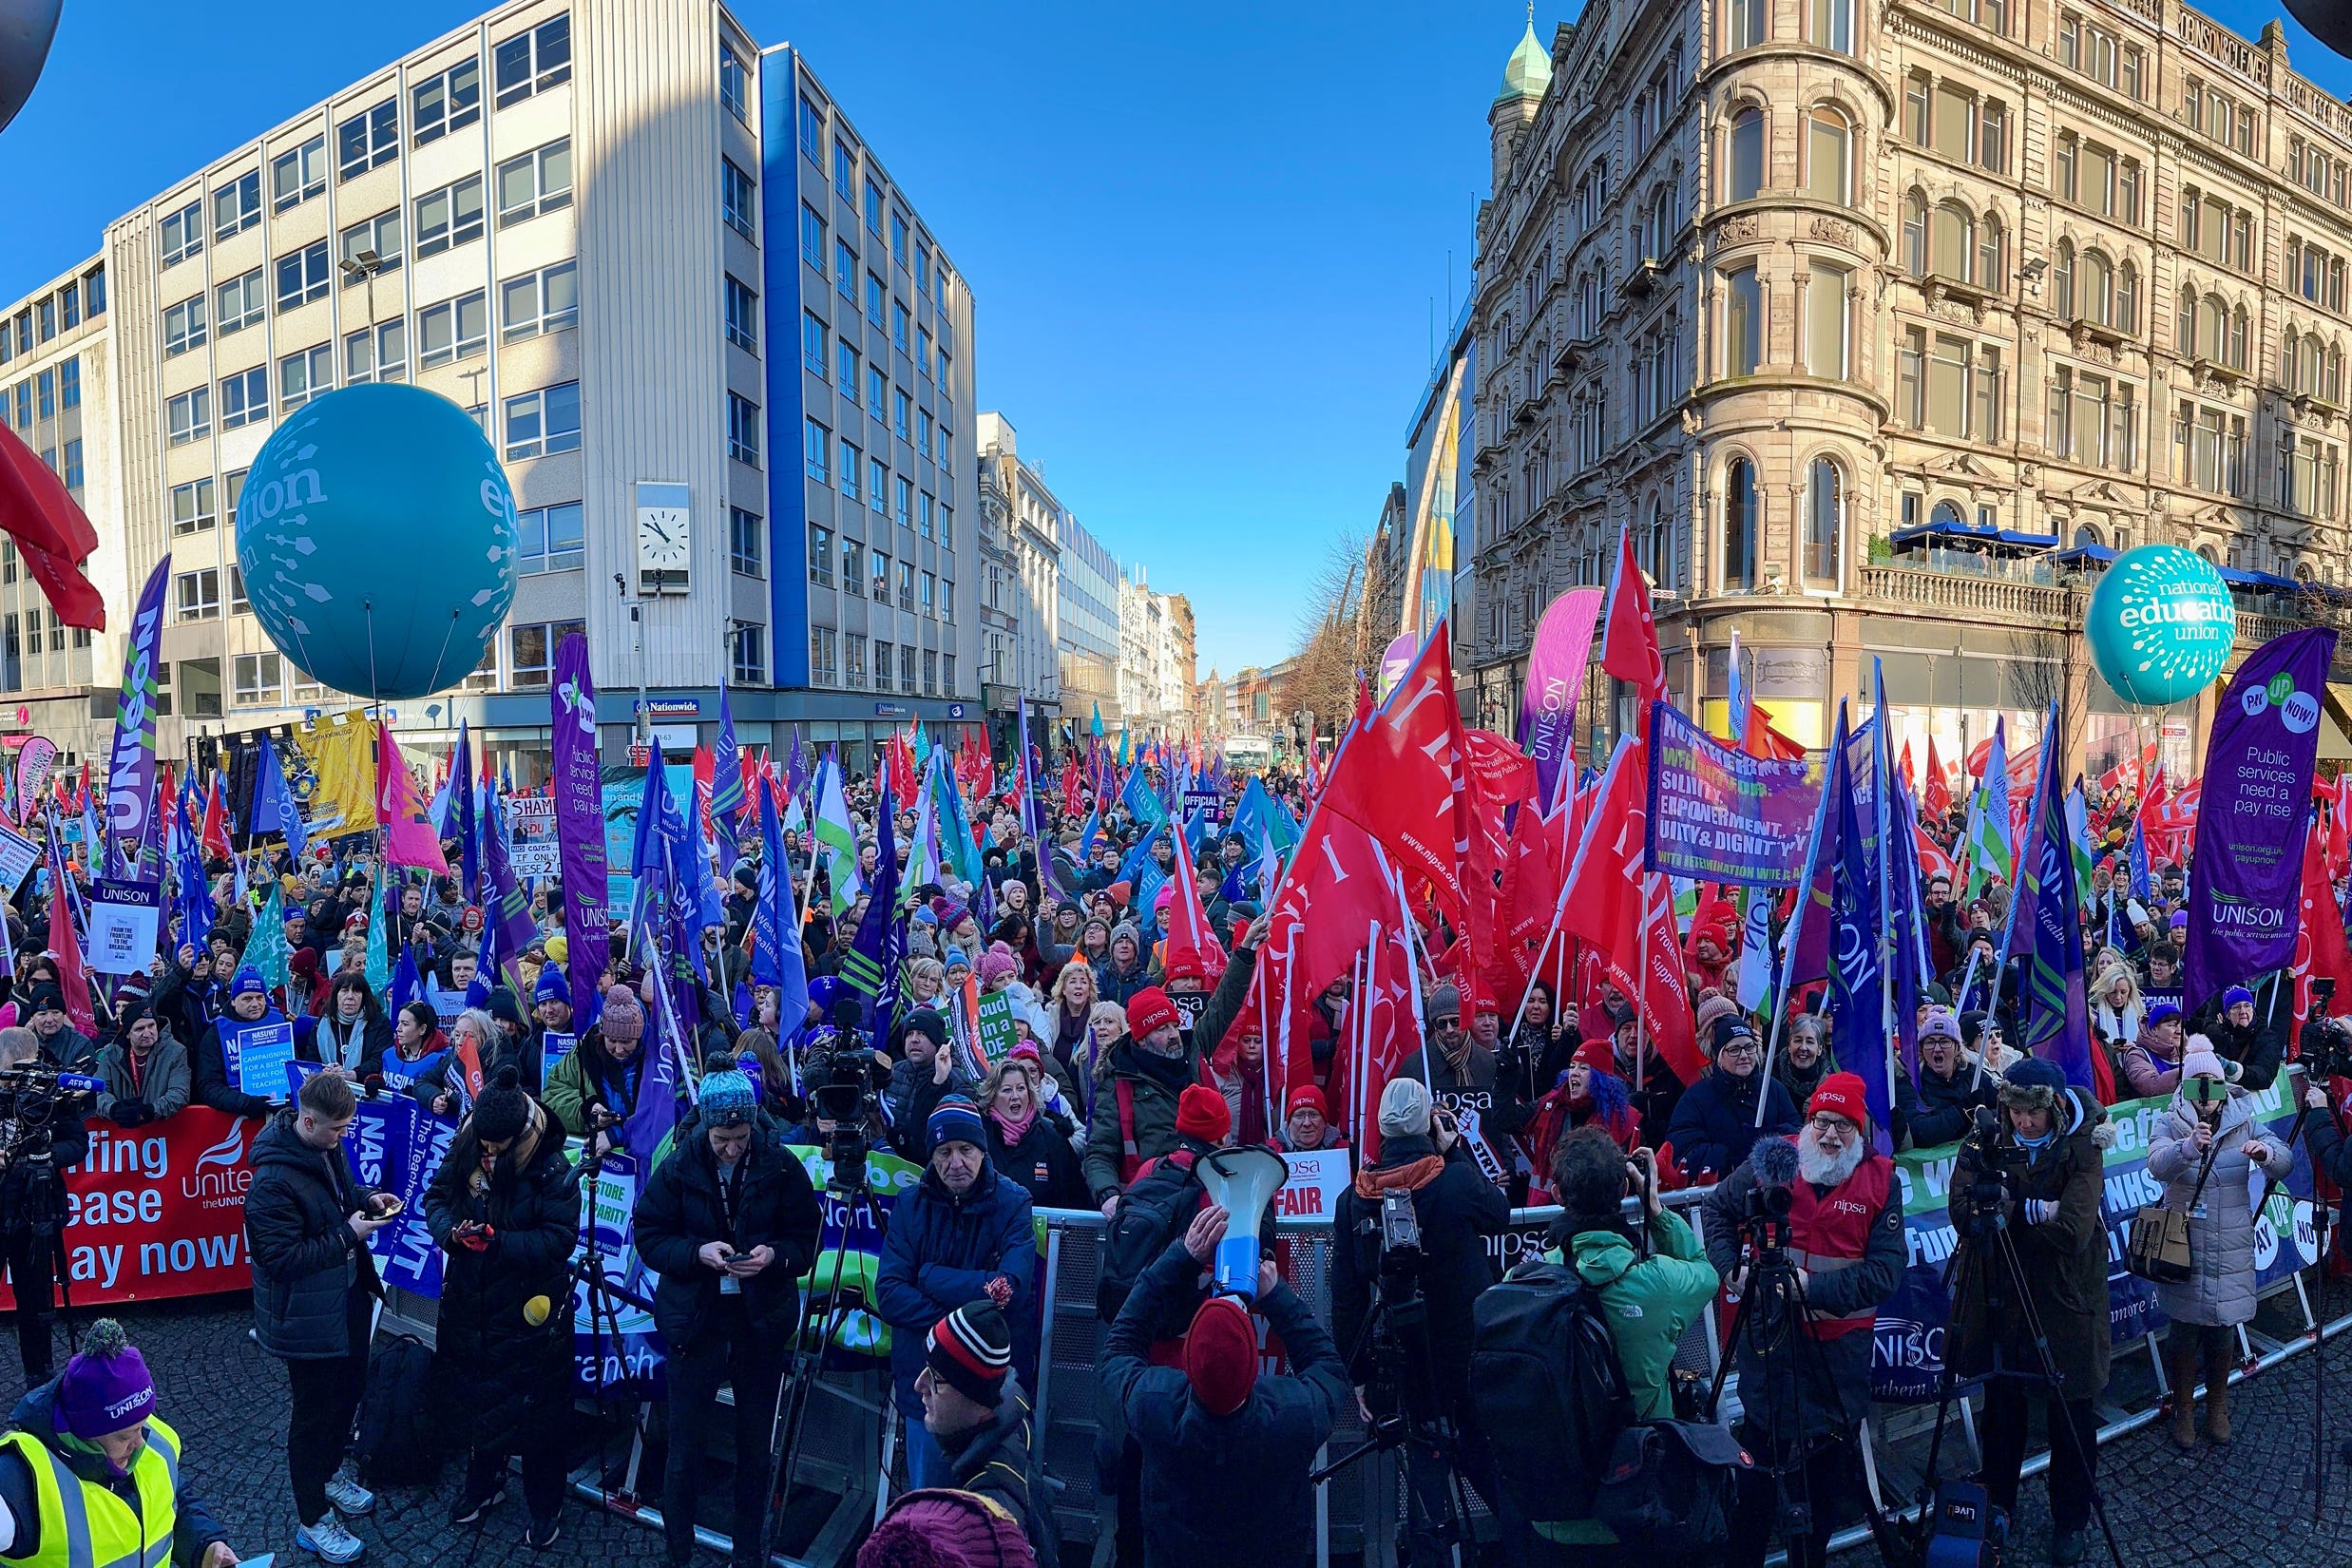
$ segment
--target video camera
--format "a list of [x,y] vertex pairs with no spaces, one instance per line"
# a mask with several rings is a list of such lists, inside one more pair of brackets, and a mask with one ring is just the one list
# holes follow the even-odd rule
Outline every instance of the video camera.
[[2315,977],[2311,981],[2312,994],[2311,1010],[2301,1036],[2301,1061],[2309,1081],[2333,1077],[2352,1077],[2352,1030],[2343,1020],[2329,1016],[2336,983],[2332,978]]
[[865,1192],[869,1185],[868,1159],[870,1149],[866,1131],[879,1108],[857,1024],[860,1007],[856,998],[842,998],[834,1004],[835,1037],[830,1050],[812,1054],[806,1064],[805,1077],[812,1119],[831,1124],[832,1130],[823,1136],[832,1175],[827,1184],[830,1190],[843,1194]]
[[[38,1057],[0,1071],[0,1171],[22,1166],[51,1169],[57,1119],[61,1113],[76,1114],[73,1103],[105,1091],[104,1080],[63,1070],[45,1058]],[[27,1189],[18,1198],[18,1212],[6,1217],[17,1225],[41,1226],[56,1223],[64,1214],[62,1185],[53,1180]]]
[[1785,1258],[1790,1236],[1794,1195],[1793,1184],[1800,1174],[1795,1148],[1784,1139],[1764,1139],[1756,1144],[1750,1159],[1755,1179],[1747,1192],[1739,1225],[1742,1247],[1756,1261]]

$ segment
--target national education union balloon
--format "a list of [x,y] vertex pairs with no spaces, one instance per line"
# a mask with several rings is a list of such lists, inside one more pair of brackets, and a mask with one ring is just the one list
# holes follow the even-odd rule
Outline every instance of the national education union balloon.
[[2133,704],[2160,707],[2195,696],[2220,675],[2234,643],[2237,614],[2228,587],[2211,563],[2186,549],[2167,545],[2142,546],[2126,552],[2112,564],[2090,600],[2085,631],[2093,664],[2117,696]]
[[512,602],[518,560],[517,508],[497,455],[470,415],[444,396],[403,384],[361,384],[316,398],[280,423],[253,462],[237,509],[237,547],[252,609],[277,647],[312,679],[361,698],[415,698],[454,686],[475,668]]

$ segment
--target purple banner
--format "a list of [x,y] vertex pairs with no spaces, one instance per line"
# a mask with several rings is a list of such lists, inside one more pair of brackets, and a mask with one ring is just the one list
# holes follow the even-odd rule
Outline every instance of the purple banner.
[[1565,768],[1573,778],[1574,724],[1578,698],[1584,686],[1593,638],[1605,595],[1598,586],[1569,589],[1556,598],[1540,619],[1530,652],[1518,725],[1518,740],[1536,764],[1539,804],[1547,813],[1554,805],[1558,780]]
[[171,561],[168,551],[155,567],[138,601],[125,648],[125,660],[107,772],[107,834],[112,847],[111,863],[118,877],[134,877],[156,841],[157,710],[159,640]]
[[1645,868],[1702,881],[1774,889],[1793,888],[1802,878],[1822,785],[1807,778],[1808,764],[1803,761],[1765,761],[1735,752],[1714,740],[1668,702],[1652,705]]
[[2291,964],[2299,931],[2302,858],[2325,686],[2337,638],[2332,627],[2294,631],[2264,644],[2238,669],[2218,704],[2203,769],[2197,842],[2191,869],[2184,976],[2184,1009],[2192,1013],[2226,985],[2250,985],[2259,975]]
[[605,833],[596,725],[596,698],[584,635],[568,634],[558,650],[550,692],[552,733],[552,778],[567,950],[565,970],[575,1009],[574,1029],[583,1032],[594,1020],[598,982],[609,960]]

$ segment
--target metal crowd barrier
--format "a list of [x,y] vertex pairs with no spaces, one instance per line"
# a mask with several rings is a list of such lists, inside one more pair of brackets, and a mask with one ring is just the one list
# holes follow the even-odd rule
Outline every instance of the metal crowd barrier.
[[[1039,1386],[1033,1392],[1033,1451],[1046,1479],[1041,1490],[1065,1541],[1102,1545],[1108,1509],[1096,1485],[1100,1357],[1106,1329],[1095,1307],[1102,1215],[1097,1211],[1044,1210]],[[907,1481],[886,1369],[822,1378],[803,1436],[802,1481],[822,1495],[805,1543],[772,1559],[782,1568],[839,1568],[858,1531]],[[1317,1494],[1317,1564],[1391,1562],[1403,1525],[1404,1497],[1397,1456],[1375,1454],[1335,1478]],[[2256,1320],[2240,1329],[2241,1362],[2232,1382],[2267,1369],[2352,1328],[2352,1312],[2323,1322],[2316,1317],[2305,1269],[2266,1290]],[[1875,1405],[1864,1444],[1864,1476],[1874,1500],[1891,1513],[1909,1514],[1937,1407],[1929,1405]],[[2098,1408],[2102,1444],[2158,1420],[2168,1389],[2155,1339],[2115,1345],[2110,1386]],[[637,1411],[625,1462],[607,1469],[602,1450],[572,1478],[577,1497],[658,1529],[660,1476],[641,1473],[647,1413]],[[1328,1329],[1332,1228],[1327,1219],[1284,1217],[1277,1220],[1284,1277]],[[1488,1249],[1504,1269],[1535,1251],[1557,1207],[1513,1210],[1509,1227]],[[1675,1368],[1712,1377],[1721,1356],[1717,1313],[1708,1310],[1686,1331],[1673,1358]],[[1956,1397],[1943,1466],[1946,1476],[1963,1473],[1976,1460],[1974,1406]],[[394,1291],[388,1321],[430,1341],[433,1301]],[[1344,1453],[1365,1439],[1365,1428],[1353,1407],[1341,1411],[1328,1453]],[[1703,1189],[1664,1195],[1704,1238]],[[1869,1533],[1857,1524],[1832,1539],[1832,1551],[1864,1543]],[[2040,1475],[2050,1463],[2046,1447],[2028,1457],[2025,1475]],[[698,1526],[702,1545],[726,1552],[726,1536]],[[1737,1378],[1727,1381],[1726,1419],[1737,1414]],[[725,1497],[726,1486],[706,1481],[704,1497]]]

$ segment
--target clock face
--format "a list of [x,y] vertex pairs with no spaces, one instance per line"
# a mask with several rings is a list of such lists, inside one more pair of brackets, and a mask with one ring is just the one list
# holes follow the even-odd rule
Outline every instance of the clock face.
[[681,571],[688,569],[690,553],[689,513],[683,508],[672,507],[650,507],[638,509],[638,542],[641,566],[648,570]]

